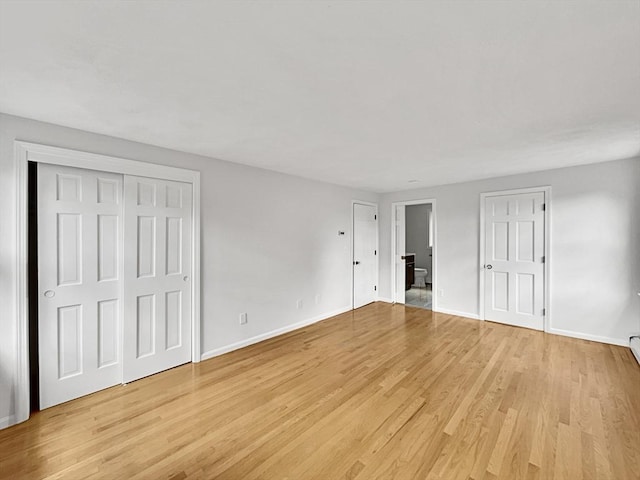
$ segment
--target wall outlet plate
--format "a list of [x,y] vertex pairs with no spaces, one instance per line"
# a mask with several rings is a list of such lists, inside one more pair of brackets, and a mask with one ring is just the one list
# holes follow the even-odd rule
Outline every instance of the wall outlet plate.
[[243,325],[248,323],[248,318],[247,313],[241,313],[239,317],[240,323],[240,325]]

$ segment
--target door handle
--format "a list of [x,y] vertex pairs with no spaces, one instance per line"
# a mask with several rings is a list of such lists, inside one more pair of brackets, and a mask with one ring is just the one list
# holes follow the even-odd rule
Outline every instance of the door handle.
[[490,270],[491,268],[492,270],[492,265],[488,264],[487,266],[486,264],[486,269]]
[[406,256],[402,255],[404,256],[401,256],[401,260],[406,260]]
[[355,261],[354,260],[353,265],[359,265],[360,263],[360,261]]
[[44,292],[44,296],[47,298],[53,298],[55,296],[55,292],[52,290],[48,290]]

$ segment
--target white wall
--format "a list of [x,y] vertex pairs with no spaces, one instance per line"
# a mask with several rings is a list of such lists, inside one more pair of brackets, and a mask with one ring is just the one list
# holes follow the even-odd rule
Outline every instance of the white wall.
[[407,205],[405,214],[406,224],[406,239],[405,244],[406,248],[406,252],[416,253],[415,263],[415,267],[426,268],[428,272],[426,279],[427,284],[431,282],[432,274],[432,248],[428,246],[429,234],[429,215],[432,209],[432,204],[420,204],[416,205]]
[[[202,351],[205,356],[227,350],[258,336],[350,308],[351,301],[350,264],[351,201],[355,199],[377,202],[377,195],[207,158],[0,114],[0,426],[9,422],[14,412],[13,397],[16,365],[15,262],[15,233],[14,139],[118,157],[200,170],[202,185]],[[248,312],[248,324],[240,327],[237,315]],[[296,309],[296,299],[303,299],[303,309]],[[337,230],[344,230],[348,235],[338,237]],[[320,304],[315,303],[316,293],[321,295]]]
[[480,193],[500,190],[548,185],[552,187],[550,272],[551,298],[550,305],[551,331],[613,343],[627,344],[630,332],[640,330],[640,298],[636,294],[640,289],[640,158],[603,163],[402,192],[383,195],[380,206],[380,297],[392,299],[390,266],[391,220],[391,202],[428,198],[436,198],[437,289],[444,292],[437,302],[438,309],[473,317],[479,315],[479,231]]

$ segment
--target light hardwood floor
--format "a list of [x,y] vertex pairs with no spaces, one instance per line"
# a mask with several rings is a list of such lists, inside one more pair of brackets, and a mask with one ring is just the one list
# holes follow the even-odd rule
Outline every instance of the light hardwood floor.
[[262,479],[429,479],[640,479],[640,369],[628,349],[441,314],[421,309],[376,303],[272,340],[194,365],[187,365],[121,387],[116,387],[35,414],[28,422],[0,431],[0,476],[5,478],[116,479],[175,479],[196,478],[237,480]]

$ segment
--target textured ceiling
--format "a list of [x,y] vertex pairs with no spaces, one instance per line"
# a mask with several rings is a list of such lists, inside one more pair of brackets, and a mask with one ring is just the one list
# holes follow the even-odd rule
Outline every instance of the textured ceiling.
[[380,192],[392,191],[637,156],[640,152],[640,2],[531,2],[399,2],[306,2],[141,2],[1,1],[0,6],[0,111],[86,130],[320,180]]

